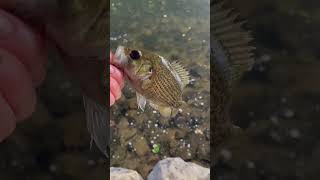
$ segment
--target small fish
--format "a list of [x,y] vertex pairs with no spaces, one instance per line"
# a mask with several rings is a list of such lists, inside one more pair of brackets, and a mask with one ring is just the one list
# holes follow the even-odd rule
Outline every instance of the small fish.
[[147,102],[155,109],[159,111],[162,116],[167,117],[175,116],[178,108],[183,104],[182,97],[183,90],[189,82],[189,73],[178,61],[170,62],[160,55],[145,50],[126,48],[128,47],[119,46],[116,51],[115,56],[118,60],[118,64],[115,64],[123,69],[126,75],[136,92],[138,106],[143,112]]

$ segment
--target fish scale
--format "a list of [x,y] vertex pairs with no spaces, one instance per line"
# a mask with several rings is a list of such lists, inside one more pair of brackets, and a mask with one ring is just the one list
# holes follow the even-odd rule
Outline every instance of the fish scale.
[[151,100],[154,99],[163,103],[170,106],[177,107],[179,103],[178,104],[179,99],[181,96],[181,89],[175,78],[172,74],[169,69],[162,64],[154,70],[156,72],[151,78],[151,82],[152,84],[150,88],[146,90],[146,97],[150,97]]
[[183,104],[182,99],[182,93],[183,89],[189,82],[189,72],[179,63],[175,61],[170,63],[160,55],[143,49],[136,49],[120,46],[116,49],[115,57],[119,60],[116,64],[119,68],[123,68],[125,73],[128,78],[130,83],[136,91],[138,107],[143,111],[148,101],[150,106],[159,111],[160,114],[164,117],[171,117],[175,116],[177,112],[177,108]]

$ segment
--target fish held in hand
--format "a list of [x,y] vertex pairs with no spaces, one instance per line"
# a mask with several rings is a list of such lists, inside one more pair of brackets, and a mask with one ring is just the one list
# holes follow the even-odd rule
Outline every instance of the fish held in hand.
[[138,106],[143,112],[147,103],[147,102],[155,109],[159,111],[162,116],[167,117],[172,117],[176,115],[178,107],[180,107],[183,103],[182,98],[183,90],[189,82],[189,72],[177,61],[170,62],[163,57],[155,53],[145,50],[139,49],[135,49],[119,46],[116,51],[115,56],[118,60],[115,65],[123,69],[130,83],[136,92]]

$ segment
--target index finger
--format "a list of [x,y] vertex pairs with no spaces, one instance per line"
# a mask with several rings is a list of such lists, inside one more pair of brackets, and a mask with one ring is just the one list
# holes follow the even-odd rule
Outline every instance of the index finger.
[[46,54],[45,43],[41,36],[41,34],[37,32],[22,21],[13,15],[5,11],[0,8],[0,19],[2,23],[6,22],[5,26],[7,27],[8,31],[0,33],[1,37],[0,42],[0,48],[8,51],[16,56],[26,68],[31,75],[33,82],[36,87],[41,83],[44,78],[45,74]]

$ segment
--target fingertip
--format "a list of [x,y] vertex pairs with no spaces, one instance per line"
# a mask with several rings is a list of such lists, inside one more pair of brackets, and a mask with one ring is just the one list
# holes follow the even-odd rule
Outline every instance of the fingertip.
[[112,106],[115,102],[115,98],[111,92],[110,93],[110,106]]
[[117,81],[120,86],[121,90],[122,89],[124,85],[124,81],[123,78],[124,80],[123,73],[121,71],[112,65],[110,65],[110,73],[111,77],[112,77]]
[[114,96],[117,101],[121,96],[121,90],[120,86],[117,81],[113,78],[111,76],[110,81],[110,90],[111,92]]
[[115,72],[116,71],[114,66],[112,65],[110,65],[110,73],[112,76]]
[[26,105],[24,111],[23,109],[19,112],[21,113],[17,115],[17,122],[23,121],[24,120],[31,116],[32,116],[33,113],[36,109],[37,97],[35,91],[32,91],[30,95],[28,105]]
[[0,48],[5,49],[16,56],[24,65],[31,76],[33,84],[36,88],[40,85],[44,78],[46,69],[45,70],[45,66],[47,59],[47,55],[45,47],[45,43],[42,37],[30,27],[18,18],[5,11],[0,9],[0,16],[3,22],[5,20],[10,24],[12,28],[8,32],[4,33],[0,31]]
[[31,115],[35,109],[36,101],[36,93],[30,75],[21,62],[14,56],[5,50],[0,49],[0,92],[14,113],[17,121],[21,121],[21,120],[25,119]]
[[0,142],[1,142],[8,137],[12,133],[16,126],[16,118],[13,111],[12,110],[4,98],[0,95],[0,133]]

